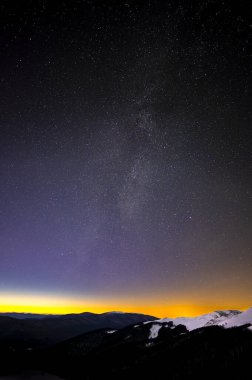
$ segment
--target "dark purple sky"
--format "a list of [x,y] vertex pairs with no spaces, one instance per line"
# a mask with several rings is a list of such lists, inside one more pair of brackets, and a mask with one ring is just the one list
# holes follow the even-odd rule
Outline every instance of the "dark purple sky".
[[251,28],[247,1],[232,7],[229,1],[90,1],[58,2],[29,0],[24,3],[1,2],[0,119],[1,126],[0,153],[1,184],[0,191],[0,292],[22,293],[69,294],[80,297],[127,299],[149,298],[153,305],[156,299],[168,304],[171,299],[194,304],[233,303],[234,307],[252,303],[251,202],[251,68]]

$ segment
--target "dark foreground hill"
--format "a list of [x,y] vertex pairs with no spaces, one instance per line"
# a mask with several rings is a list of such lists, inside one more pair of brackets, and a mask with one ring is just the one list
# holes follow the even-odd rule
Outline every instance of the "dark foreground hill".
[[[170,323],[165,325],[154,322],[150,324],[141,324],[137,326],[131,326],[115,332],[108,330],[101,330],[89,333],[55,346],[47,352],[44,359],[48,364],[50,369],[60,373],[71,379],[98,379],[102,374],[114,379],[144,378],[149,379],[204,379],[208,378],[217,379],[251,379],[252,332],[246,327],[227,329],[216,326],[203,328],[188,332],[183,325],[175,326]],[[155,333],[156,329],[160,329],[157,338]]]
[[11,353],[4,359],[5,367],[14,368],[32,368],[52,372],[70,380],[114,379],[165,379],[169,380],[208,379],[216,380],[231,379],[251,379],[252,332],[246,325],[227,329],[220,326],[212,326],[200,328],[189,332],[184,325],[175,326],[172,322],[162,323],[154,321],[130,326],[116,331],[109,328],[89,332],[44,349]]

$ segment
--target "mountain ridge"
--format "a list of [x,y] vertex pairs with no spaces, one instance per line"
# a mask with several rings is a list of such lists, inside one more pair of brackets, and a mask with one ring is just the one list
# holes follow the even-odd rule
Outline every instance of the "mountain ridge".
[[[188,317],[166,318],[162,318],[155,321],[157,323],[167,323],[172,322],[176,326],[181,324],[185,326],[189,332],[202,327],[213,326],[222,326],[226,328],[240,326],[248,324],[252,325],[252,307],[247,310],[242,312],[238,310],[220,310],[198,316],[194,317]],[[147,321],[143,323],[148,323]]]
[[120,314],[114,313],[110,314],[104,313],[106,314],[82,313],[84,314],[71,314],[55,317],[54,318],[45,316],[44,318],[15,318],[8,316],[0,316],[0,345],[3,340],[5,346],[19,347],[21,345],[22,348],[36,348],[48,346],[84,333],[102,328],[120,329],[133,324],[146,321],[155,320],[156,317],[142,314],[132,313],[126,313]]

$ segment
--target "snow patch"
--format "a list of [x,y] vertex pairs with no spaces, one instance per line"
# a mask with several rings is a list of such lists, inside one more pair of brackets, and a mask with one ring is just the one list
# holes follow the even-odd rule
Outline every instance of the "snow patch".
[[118,330],[110,330],[106,331],[108,334],[112,334],[116,332]]
[[160,324],[155,324],[151,326],[150,332],[149,339],[154,339],[158,337],[159,331],[161,329],[162,325]]
[[145,344],[146,347],[150,347],[155,343],[151,342],[149,342]]

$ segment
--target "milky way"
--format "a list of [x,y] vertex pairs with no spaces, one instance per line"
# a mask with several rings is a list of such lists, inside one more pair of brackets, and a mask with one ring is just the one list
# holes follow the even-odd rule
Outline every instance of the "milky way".
[[2,292],[23,293],[69,294],[73,297],[123,300],[127,303],[145,300],[146,304],[169,306],[175,303],[206,307],[220,305],[238,307],[251,306],[252,266],[251,239],[251,96],[250,92],[251,72],[251,23],[246,2],[232,7],[229,1],[208,0],[198,2],[164,1],[89,1],[59,2],[58,6],[47,0],[16,5],[3,1],[1,5],[1,45],[0,78],[1,82],[0,115],[1,129],[0,162],[1,166],[0,205],[1,240],[0,285]]

